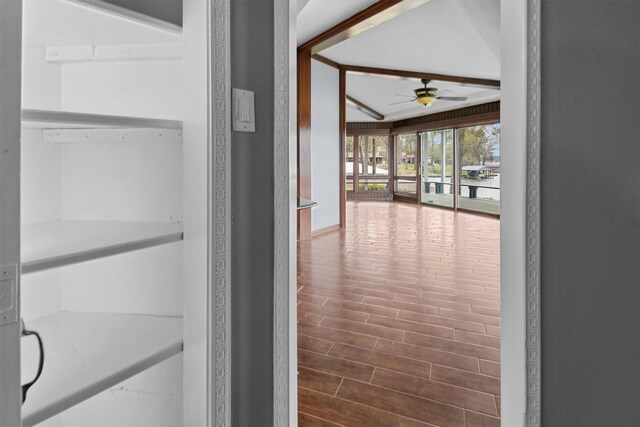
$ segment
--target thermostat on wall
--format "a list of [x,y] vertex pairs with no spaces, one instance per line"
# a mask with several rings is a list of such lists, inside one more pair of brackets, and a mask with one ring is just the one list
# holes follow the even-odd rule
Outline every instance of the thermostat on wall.
[[242,132],[255,132],[255,113],[254,92],[235,88],[232,88],[232,106],[233,110],[232,115],[233,127],[233,131]]

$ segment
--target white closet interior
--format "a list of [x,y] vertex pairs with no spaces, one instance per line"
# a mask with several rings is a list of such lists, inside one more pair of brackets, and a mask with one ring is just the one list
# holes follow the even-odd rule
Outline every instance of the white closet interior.
[[[23,0],[23,101],[21,185],[22,249],[21,310],[27,329],[38,331],[44,340],[45,362],[41,378],[29,391],[23,409],[23,426],[155,426],[182,426],[183,252],[183,143],[182,139],[183,93],[182,28],[94,0]],[[39,359],[36,341],[24,338],[22,349],[23,384],[34,376]]]

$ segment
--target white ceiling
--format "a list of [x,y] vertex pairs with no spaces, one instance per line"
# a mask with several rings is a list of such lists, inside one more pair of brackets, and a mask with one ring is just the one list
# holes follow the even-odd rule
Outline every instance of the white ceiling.
[[[500,0],[432,0],[418,8],[325,50],[319,54],[342,64],[500,80]],[[500,91],[445,82],[433,82],[429,85],[449,92],[440,94],[446,96],[468,96],[468,101],[437,101],[427,109],[416,102],[390,106],[389,104],[406,99],[395,94],[413,95],[413,90],[423,85],[418,80],[348,73],[347,93],[385,116],[385,120],[395,120],[468,106],[498,100]],[[310,0],[298,17],[298,44],[305,42],[374,2],[372,1],[339,0]],[[374,121],[374,119],[348,105],[347,121]]]
[[330,28],[336,25],[372,4],[377,0],[298,0],[297,36],[298,46],[306,42]]
[[396,69],[462,76],[495,79],[500,79],[500,0],[433,0],[416,9],[323,51],[322,55],[339,63],[344,64]]
[[[475,105],[499,100],[499,90],[463,85],[457,83],[438,81],[432,81],[428,86],[438,88],[438,94],[444,96],[464,96],[469,98],[465,101],[452,101],[438,100],[428,107],[423,106],[412,100],[414,96],[413,90],[423,86],[419,79],[412,79],[355,73],[347,73],[347,93],[354,98],[384,115],[386,120],[397,120],[459,108],[470,105]],[[348,102],[347,121],[376,121],[374,119],[351,106]],[[408,101],[395,105],[389,105],[403,101]]]

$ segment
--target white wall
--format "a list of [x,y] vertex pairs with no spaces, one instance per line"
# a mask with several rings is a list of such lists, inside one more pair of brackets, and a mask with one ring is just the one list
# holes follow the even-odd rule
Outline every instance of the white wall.
[[98,62],[74,63],[62,65],[62,109],[68,111],[114,115],[124,115],[140,117],[162,118],[178,120],[183,118],[183,95],[182,60],[167,61]]
[[339,171],[340,161],[339,132],[339,70],[314,60],[312,60],[311,85],[312,102],[311,111],[311,181],[312,199],[318,203],[317,207],[312,209],[312,231],[318,230],[339,224],[340,220],[340,199],[339,195],[340,183]]

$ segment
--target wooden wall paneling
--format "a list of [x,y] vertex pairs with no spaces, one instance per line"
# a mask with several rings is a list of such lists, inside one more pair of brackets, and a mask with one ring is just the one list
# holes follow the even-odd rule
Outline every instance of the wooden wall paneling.
[[339,69],[339,114],[340,162],[339,168],[340,172],[340,227],[343,228],[346,226],[346,148],[346,73],[344,69]]
[[368,130],[360,131],[351,131],[347,130],[346,133],[347,136],[359,135],[364,136],[386,136],[390,135],[390,130],[374,130],[366,131]]
[[[298,197],[302,197],[307,199],[311,199],[311,55],[309,51],[298,54],[298,169]],[[298,240],[307,240],[311,238],[311,209],[303,209],[298,211]]]
[[382,135],[414,132],[418,131],[421,132],[456,127],[461,127],[492,123],[500,121],[500,101],[494,102],[426,115],[401,120],[393,122],[350,122],[346,124],[347,135]]
[[424,131],[455,127],[463,127],[500,121],[500,101],[494,102],[426,115],[393,122],[391,133],[405,133],[417,131]]
[[352,135],[356,134],[365,135],[387,135],[390,133],[393,126],[393,122],[348,122],[346,125],[347,135]]

